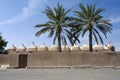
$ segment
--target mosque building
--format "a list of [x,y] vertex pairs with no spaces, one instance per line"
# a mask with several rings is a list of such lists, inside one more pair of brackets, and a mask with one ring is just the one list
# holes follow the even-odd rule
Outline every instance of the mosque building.
[[75,44],[74,45],[70,47],[66,45],[61,46],[62,53],[61,51],[61,54],[58,50],[58,46],[55,44],[48,47],[44,44],[43,44],[38,47],[36,46],[34,42],[33,42],[31,46],[27,48],[24,44],[23,44],[17,48],[15,45],[13,45],[9,48],[7,49],[8,53],[9,54],[4,55],[0,55],[0,68],[13,68],[11,69],[20,68],[36,68],[55,67],[88,67],[101,66],[105,67],[103,66],[112,67],[110,66],[119,67],[120,65],[120,54],[119,52],[115,52],[115,48],[110,42],[106,45],[105,46],[97,44],[93,45],[93,52],[89,52],[89,45],[86,43],[82,44],[84,45],[79,46]]

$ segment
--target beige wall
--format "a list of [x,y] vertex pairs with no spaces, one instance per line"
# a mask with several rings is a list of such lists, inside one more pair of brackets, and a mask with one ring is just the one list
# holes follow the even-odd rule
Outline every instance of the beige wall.
[[20,52],[18,53],[11,53],[7,55],[0,55],[0,65],[5,64],[9,64],[11,68],[12,67],[18,67],[19,61],[19,55],[22,54],[28,55],[27,66],[28,68],[37,67],[59,67],[74,66],[72,67],[76,66],[85,65],[106,66],[120,66],[120,53],[114,52],[110,53],[112,52],[91,52],[93,53],[87,52],[61,52],[63,53],[55,52],[31,52],[33,53],[26,52],[28,53],[24,52]]
[[65,54],[67,53],[59,53],[51,52],[49,53],[36,53],[28,55],[28,65],[31,66],[42,66],[40,67],[45,66],[65,66],[70,65],[70,54],[69,53]]
[[97,53],[97,52],[92,53],[86,52],[87,53],[83,52],[74,52],[68,53],[70,52],[62,53],[55,52],[41,53],[37,53],[36,51],[36,53],[28,55],[28,67],[45,67],[54,66],[58,67],[57,66],[61,67],[68,66],[73,66],[88,65],[103,66],[120,66],[120,54],[116,53],[107,53],[101,52]]
[[8,61],[9,57],[8,55],[0,55],[0,65],[5,64],[9,64],[9,59]]
[[9,63],[10,67],[16,67],[14,68],[18,67],[19,59],[19,54],[12,54],[14,55],[10,54],[9,57]]

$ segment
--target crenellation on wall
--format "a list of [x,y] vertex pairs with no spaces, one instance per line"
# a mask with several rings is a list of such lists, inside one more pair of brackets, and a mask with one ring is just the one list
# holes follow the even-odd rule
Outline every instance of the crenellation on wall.
[[37,47],[37,51],[43,51],[41,52],[48,51],[48,47],[44,44],[42,45],[38,48]]
[[[16,48],[13,44],[11,47],[6,50],[9,52],[17,52],[15,51],[20,52],[26,52],[24,51],[28,52],[32,52],[36,51],[43,52],[49,51],[50,52],[54,52],[52,51],[58,52],[58,46],[56,45],[55,44],[50,46],[49,48],[44,44],[39,47],[37,47],[34,43],[28,48],[26,48],[23,43],[20,47]],[[79,52],[85,51],[89,52],[89,45],[86,43],[81,46],[79,46],[75,44],[73,46],[69,47],[66,45],[61,47],[62,51],[65,52],[72,52],[81,51]],[[109,43],[103,47],[102,45],[97,44],[93,45],[93,51],[96,52],[102,52],[111,51],[115,51],[115,47]]]
[[[15,49],[17,50],[15,51],[22,52],[26,51],[27,48],[23,45],[25,44],[22,44],[19,48]],[[9,50],[9,49],[8,48],[8,50]]]

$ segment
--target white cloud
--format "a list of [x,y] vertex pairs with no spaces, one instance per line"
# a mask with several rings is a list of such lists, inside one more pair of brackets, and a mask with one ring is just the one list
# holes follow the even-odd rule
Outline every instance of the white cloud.
[[120,22],[120,16],[116,17],[113,17],[110,19],[112,23],[116,23]]
[[30,16],[34,14],[34,10],[41,4],[39,3],[43,0],[29,0],[28,3],[28,5],[22,9],[24,10],[20,11],[22,12],[17,15],[13,17],[2,22],[0,22],[0,25],[3,25],[13,23],[20,21],[22,21],[29,18],[30,17],[32,17]]

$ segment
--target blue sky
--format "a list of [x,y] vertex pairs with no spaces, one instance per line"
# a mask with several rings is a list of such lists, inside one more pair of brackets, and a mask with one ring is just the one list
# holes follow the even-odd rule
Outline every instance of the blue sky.
[[[78,3],[88,4],[92,4],[96,3],[98,8],[99,7],[103,8],[106,10],[100,15],[103,15],[104,19],[109,19],[113,25],[113,29],[112,34],[108,34],[108,38],[106,39],[105,40],[103,35],[104,43],[105,44],[107,44],[110,40],[112,45],[113,44],[116,48],[117,51],[120,51],[120,29],[119,25],[120,21],[120,0],[11,0],[0,0],[0,32],[1,32],[4,39],[9,42],[8,43],[7,48],[11,46],[13,44],[17,47],[18,47],[22,44],[25,44],[26,47],[28,47],[33,43],[31,42],[35,42],[35,43],[38,47],[44,43],[49,47],[51,44],[52,46],[52,37],[51,39],[47,38],[47,34],[41,35],[40,37],[36,37],[35,34],[39,29],[38,28],[34,28],[35,25],[40,23],[44,23],[48,20],[44,13],[43,12],[45,8],[46,4],[47,5],[51,7],[55,7],[57,3],[58,2],[63,5],[63,6],[65,9],[69,9],[72,8],[72,12],[67,15],[74,15],[73,11],[77,10],[79,9],[78,5],[80,4]],[[81,44],[77,44],[77,45],[81,45],[85,43],[88,43],[88,37],[86,34],[86,36],[82,38],[80,37]],[[95,44],[95,43],[96,42],[92,43]]]

